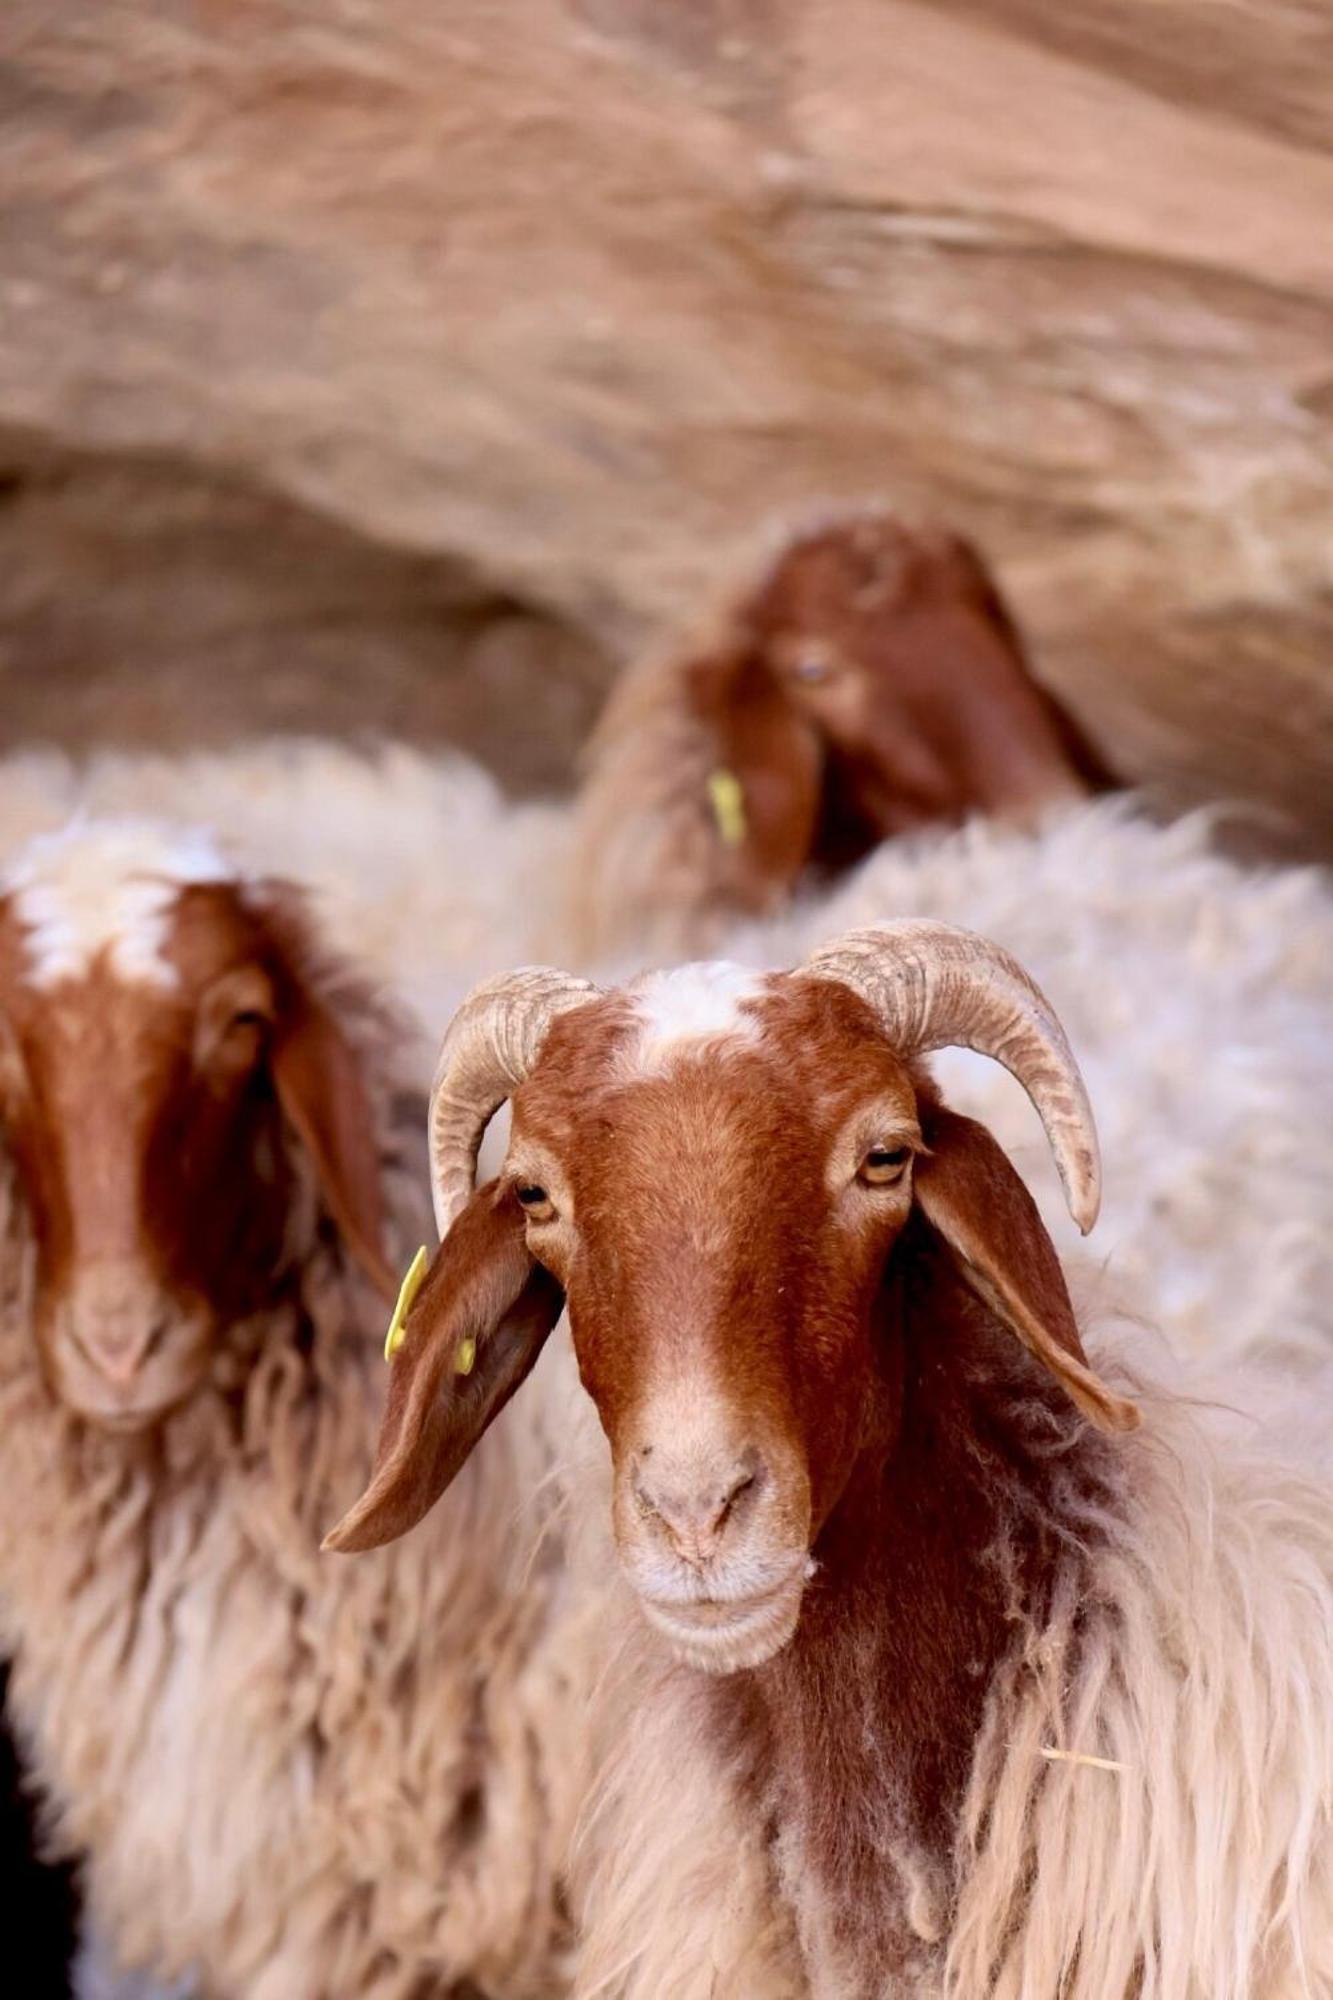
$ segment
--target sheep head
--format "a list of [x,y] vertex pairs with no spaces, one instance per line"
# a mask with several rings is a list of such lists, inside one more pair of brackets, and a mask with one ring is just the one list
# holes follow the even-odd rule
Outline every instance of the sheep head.
[[721,760],[736,771],[749,807],[753,845],[771,871],[790,874],[813,850],[822,861],[840,863],[884,837],[937,820],[990,812],[1026,821],[1054,802],[1080,796],[1107,776],[1075,727],[1031,676],[1019,634],[982,560],[971,545],[945,530],[910,530],[888,513],[864,510],[819,527],[791,541],[755,589],[735,602],[713,647],[704,650],[691,670],[696,703],[721,717]]
[[33,843],[0,881],[0,1144],[12,1157],[35,1248],[33,1324],[45,1377],[69,1408],[109,1429],[138,1430],[183,1401],[201,1381],[225,1324],[270,1302],[292,1261],[292,1219],[313,1180],[345,1242],[382,1290],[393,1282],[382,1253],[379,1180],[369,1105],[352,1047],[312,977],[308,933],[295,892],[277,885],[243,884],[207,840],[136,822],[90,823]]
[[[556,973],[528,972],[481,988],[451,1025],[442,1049],[433,1104],[432,1160],[443,1243],[406,1328],[370,1490],[329,1541],[343,1550],[376,1545],[419,1519],[531,1361],[565,1294],[579,1370],[613,1449],[615,1532],[623,1566],[648,1616],[686,1661],[720,1672],[761,1662],[795,1630],[812,1552],[846,1490],[872,1423],[891,1431],[900,1400],[901,1340],[883,1301],[909,1230],[930,1230],[992,1314],[1097,1426],[1126,1429],[1137,1414],[1094,1375],[1084,1355],[1056,1256],[1024,1186],[985,1129],[944,1110],[918,1058],[952,1042],[990,1053],[1020,1078],[1042,1117],[1075,1219],[1086,1230],[1097,1213],[1099,1171],[1094,1127],[1078,1070],[1053,1012],[1019,966],[995,946],[943,925],[906,923],[853,934],[790,974],[757,975],[717,964],[652,975],[610,994]],[[470,1192],[481,1126],[506,1094],[514,1111],[507,1159],[498,1182]]]

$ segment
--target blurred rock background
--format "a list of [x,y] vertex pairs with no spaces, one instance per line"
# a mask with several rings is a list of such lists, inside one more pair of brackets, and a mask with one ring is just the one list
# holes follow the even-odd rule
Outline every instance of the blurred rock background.
[[259,730],[314,728],[462,743],[522,792],[564,786],[607,679],[632,654],[692,620],[772,522],[863,494],[952,520],[985,543],[1032,636],[1038,667],[1127,776],[1255,804],[1296,851],[1333,855],[1333,5],[1325,0],[411,0],[8,0],[0,12],[0,736],[13,741],[215,743]]

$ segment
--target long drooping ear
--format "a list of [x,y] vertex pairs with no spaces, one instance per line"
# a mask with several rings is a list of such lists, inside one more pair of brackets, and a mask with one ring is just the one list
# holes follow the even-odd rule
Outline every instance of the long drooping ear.
[[[993,626],[1025,680],[1071,772],[1090,791],[1114,789],[1120,783],[1075,717],[1064,707],[1053,691],[1033,674],[1026,643],[989,567],[974,544],[957,535],[941,530],[935,539],[973,594],[978,607]],[[1039,731],[1031,747],[1037,754],[1051,754]]]
[[708,940],[720,918],[738,910],[759,913],[771,907],[797,878],[811,855],[818,815],[823,763],[822,744],[770,674],[741,606],[734,606],[699,643],[628,671],[615,683],[591,740],[588,773],[576,804],[568,896],[570,930],[583,954],[595,958],[628,945],[671,958]]
[[258,928],[254,953],[272,987],[263,1011],[268,1021],[267,1061],[273,1085],[284,1117],[312,1159],[324,1200],[352,1256],[387,1300],[395,1297],[398,1281],[385,1252],[385,1218],[376,1120],[365,1076],[365,1057],[354,1044],[346,1022],[362,1020],[369,1035],[388,1035],[389,1018],[369,988],[321,953],[303,894],[290,884],[275,877],[252,885],[244,898],[248,915]]
[[526,1244],[523,1213],[511,1183],[494,1180],[471,1197],[439,1247],[406,1321],[404,1342],[392,1359],[389,1393],[368,1490],[326,1539],[324,1548],[344,1553],[367,1550],[396,1539],[419,1522],[450,1484],[485,1431],[529,1373],[564,1305],[557,1282],[532,1259]]
[[932,1113],[925,1124],[929,1151],[915,1163],[915,1196],[924,1215],[949,1248],[968,1283],[1037,1360],[1056,1377],[1081,1413],[1102,1430],[1116,1432],[1135,1428],[1140,1420],[1136,1405],[1111,1391],[1092,1370],[1084,1353],[1060,1264],[1032,1197],[999,1145],[982,1124],[942,1109]]
[[792,888],[811,858],[820,814],[825,754],[823,741],[810,719],[800,712],[766,658],[760,641],[749,643],[738,633],[733,645],[695,661],[683,680],[717,744],[717,766],[707,779],[714,834],[721,848],[732,848],[744,879],[754,879],[753,905],[759,909]]
[[331,1011],[305,988],[288,981],[273,1027],[270,1054],[271,1075],[283,1113],[312,1157],[325,1200],[353,1256],[384,1295],[392,1300],[398,1282],[384,1252],[384,1212],[374,1117],[358,1057]]

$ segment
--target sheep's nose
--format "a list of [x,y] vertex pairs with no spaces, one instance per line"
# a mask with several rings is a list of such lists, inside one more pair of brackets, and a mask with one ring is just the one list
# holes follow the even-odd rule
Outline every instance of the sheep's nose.
[[114,1388],[125,1389],[133,1382],[150,1355],[158,1349],[170,1323],[169,1306],[159,1291],[135,1272],[92,1267],[76,1280],[66,1307],[66,1323],[72,1341],[86,1359]]
[[72,1330],[76,1344],[87,1358],[110,1383],[117,1387],[127,1387],[136,1377],[148,1355],[160,1343],[164,1322],[125,1319],[76,1324]]
[[633,1474],[633,1490],[642,1514],[663,1534],[679,1558],[695,1566],[705,1563],[715,1552],[728,1530],[739,1526],[757,1502],[766,1474],[760,1454],[750,1447],[730,1460],[723,1471],[691,1476],[672,1464],[670,1454],[657,1455],[650,1445],[636,1455]]

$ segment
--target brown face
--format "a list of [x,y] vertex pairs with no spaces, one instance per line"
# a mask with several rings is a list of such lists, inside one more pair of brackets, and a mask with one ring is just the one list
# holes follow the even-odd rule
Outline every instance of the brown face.
[[1071,731],[1029,675],[1016,632],[979,560],[964,543],[946,534],[910,534],[888,518],[869,517],[806,538],[787,554],[752,609],[752,623],[767,664],[792,706],[821,735],[833,759],[832,784],[842,811],[858,814],[877,838],[935,819],[958,819],[985,810],[1023,817],[1057,798],[1077,796],[1087,788]]
[[782,980],[739,1002],[731,1035],[665,1045],[617,1000],[596,1003],[552,1030],[539,1072],[517,1093],[506,1173],[526,1211],[529,1250],[565,1287],[579,1368],[612,1445],[615,1469],[614,1526],[623,1563],[649,1617],[691,1663],[725,1671],[768,1657],[795,1629],[813,1540],[842,1493],[883,1362],[872,1336],[872,1307],[885,1261],[911,1207],[913,1157],[921,1139],[912,1084],[856,997],[825,982]]
[[[1071,1213],[1084,1230],[1095,1220],[1100,1183],[1095,1127],[1072,1053],[1041,992],[1002,948],[940,923],[907,920],[847,934],[793,973],[762,975],[714,962],[649,975],[609,995],[552,968],[525,968],[477,987],[446,1030],[431,1105],[432,1177],[443,1237],[396,1347],[371,1483],[324,1544],[345,1553],[381,1546],[420,1522],[525,1377],[567,1298],[578,1365],[613,1449],[615,1529],[622,1562],[647,1614],[686,1662],[719,1673],[762,1663],[792,1637],[818,1540],[844,1495],[878,1478],[898,1444],[909,1355],[929,1368],[930,1341],[970,1292],[961,1339],[1012,1340],[1016,1368],[1043,1367],[1088,1420],[1111,1432],[1135,1427],[1138,1412],[1089,1368],[1055,1251],[1026,1188],[985,1128],[949,1112],[905,1056],[957,1043],[996,1056],[1023,1083],[1046,1128]],[[514,1112],[504,1172],[480,1190],[472,1186],[479,1135],[506,1095]]]
[[[332,1026],[313,1010],[272,927],[225,885],[185,887],[174,904],[155,977],[127,977],[105,951],[75,976],[35,983],[20,923],[0,903],[0,1133],[16,1164],[36,1243],[35,1330],[44,1371],[54,1392],[73,1410],[111,1429],[141,1429],[190,1396],[208,1367],[221,1325],[265,1303],[286,1258],[285,1237],[298,1186],[289,1129],[302,1117],[300,1079],[283,1080],[306,1038],[309,1094],[322,1059],[310,1036],[331,1048]],[[322,1080],[333,1088],[341,1071],[333,1061]],[[368,1217],[372,1250],[379,1219]]]

